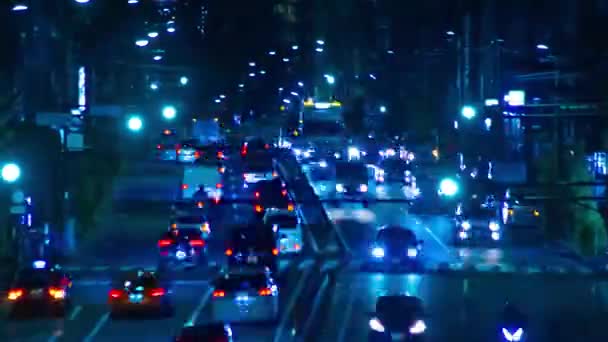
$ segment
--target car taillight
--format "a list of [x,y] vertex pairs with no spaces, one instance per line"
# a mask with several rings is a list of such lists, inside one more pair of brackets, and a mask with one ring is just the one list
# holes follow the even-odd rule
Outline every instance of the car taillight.
[[213,297],[225,297],[225,291],[221,290],[214,290],[213,293]]
[[7,297],[9,301],[14,301],[18,299],[23,296],[24,292],[24,290],[22,289],[11,289],[10,291],[9,289],[8,295]]
[[241,150],[241,155],[244,156],[247,154],[247,150],[248,149],[244,148],[242,149]]
[[263,288],[259,290],[258,293],[261,296],[270,296],[272,293],[271,289],[267,288]]
[[116,289],[111,289],[109,293],[109,297],[115,299],[119,298],[123,296],[124,291]]
[[272,250],[272,254],[275,255],[275,256],[279,254],[279,250],[277,248],[273,248]]
[[204,206],[204,202],[200,201],[198,202],[197,203],[197,207],[199,208],[203,208]]
[[285,189],[284,188],[281,192],[282,196],[287,196],[287,190]]
[[159,144],[155,147],[158,149],[162,149],[162,145],[160,144]]
[[261,213],[263,211],[263,207],[260,205],[256,205],[255,207],[255,211],[259,213]]
[[226,256],[230,256],[234,254],[233,253],[232,249],[226,249],[225,254]]
[[162,288],[156,288],[151,290],[150,291],[150,296],[154,297],[158,297],[166,295],[165,294],[165,290]]
[[181,148],[179,149],[177,149],[176,153],[179,154],[181,154]]
[[294,205],[290,203],[287,207],[288,211],[293,211],[294,209]]
[[182,190],[185,190],[189,188],[188,184],[182,184]]
[[222,174],[225,173],[225,167],[219,167],[218,170],[218,172]]
[[189,243],[191,247],[203,247],[204,245],[204,241],[202,240],[190,240]]
[[273,171],[272,176],[274,178],[278,177],[278,173],[275,171]]
[[265,144],[264,147],[265,149],[269,149],[270,147],[270,145],[269,144]]
[[170,227],[172,228],[170,229],[177,229],[177,225],[178,224],[174,223],[173,224],[172,223]]
[[194,153],[194,157],[196,158],[200,158],[201,155],[199,151],[197,151]]
[[222,151],[218,151],[217,154],[217,158],[220,159],[224,159],[224,153]]
[[294,243],[294,249],[296,250],[300,250],[301,248],[300,244],[296,243],[295,245]]
[[172,240],[164,239],[158,241],[158,246],[161,247],[166,247],[172,245]]
[[254,198],[259,198],[260,197],[260,193],[259,192],[255,192],[254,196],[256,197]]
[[66,294],[64,289],[55,287],[50,287],[48,290],[49,295],[55,299],[64,299]]
[[210,224],[207,222],[206,222],[201,225],[201,231],[205,233],[210,233]]
[[217,183],[216,186],[217,189],[219,189],[223,188],[223,184],[221,183]]

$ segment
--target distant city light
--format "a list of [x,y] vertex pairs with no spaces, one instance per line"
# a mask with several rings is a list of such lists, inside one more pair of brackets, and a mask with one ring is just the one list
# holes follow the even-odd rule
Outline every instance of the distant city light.
[[319,47],[318,47],[314,50],[317,52],[323,52],[324,51],[323,48]]
[[268,54],[271,55],[276,55],[276,51],[269,51]]
[[214,102],[216,103],[220,103],[221,101],[221,99],[215,99]]
[[296,92],[292,92],[294,91],[290,92],[291,95],[295,96],[299,96],[300,95]]
[[154,62],[155,61],[159,61],[163,59],[163,57],[159,55],[157,55],[153,57]]
[[171,120],[176,118],[177,112],[176,108],[172,106],[167,106],[163,108],[162,113],[163,117],[168,120]]
[[542,50],[547,50],[550,48],[547,45],[543,44],[538,44],[536,47],[537,49]]
[[283,102],[287,104],[290,104],[292,102],[288,99],[283,99]]
[[375,75],[373,74],[369,74],[369,77],[374,80],[376,80],[377,79]]
[[324,45],[325,43],[325,41],[323,40],[318,40],[315,42],[319,45]]
[[455,34],[455,32],[453,31],[447,31],[446,34],[450,36],[456,35]]
[[297,45],[292,45],[291,49],[292,47],[292,50],[298,50],[299,48],[299,46]]
[[128,4],[138,4],[139,2],[139,0],[128,0]]
[[250,62],[247,64],[251,67],[255,67],[256,65],[256,63],[254,62]]
[[289,58],[283,58],[282,61],[285,62],[289,62]]
[[81,4],[85,4],[90,2],[90,0],[76,0],[74,1]]
[[13,163],[8,163],[3,166],[1,172],[1,176],[4,181],[8,183],[12,183],[16,182],[19,178],[21,174],[21,172],[20,168],[17,164]]
[[249,77],[255,77],[256,74],[254,73],[249,73]]
[[259,73],[263,75],[267,73],[266,72],[265,70],[260,70]]
[[237,86],[240,88],[244,88],[244,83],[243,85],[242,83]]
[[27,5],[23,4],[17,4],[13,6],[12,11],[18,12],[21,11],[25,11],[29,9]]
[[380,108],[379,108],[381,113],[386,113],[387,109],[386,106],[380,106]]
[[169,27],[165,30],[169,33],[174,33],[176,31],[175,27]]
[[490,98],[485,100],[485,106],[495,106],[499,105],[499,100],[497,99]]
[[299,82],[297,83],[299,87],[303,87],[304,85],[304,83],[303,82]]
[[147,34],[149,38],[155,38],[159,36],[159,33],[157,32],[152,31],[154,32],[150,32]]
[[394,54],[394,51],[392,50],[387,50],[387,53],[390,54]]
[[461,110],[461,115],[467,119],[471,119],[476,116],[476,111],[474,107],[470,106],[463,106]]
[[146,39],[140,39],[135,42],[135,44],[139,47],[144,47],[148,45],[149,43],[150,42]]
[[153,90],[158,90],[159,88],[159,87],[158,83],[154,82],[150,84],[150,89]]
[[187,77],[183,76],[181,77],[180,78],[180,84],[184,86],[188,84],[189,83],[189,79]]
[[328,84],[334,84],[335,82],[335,77],[331,75],[327,74],[324,75],[324,76]]
[[140,131],[143,127],[143,123],[142,119],[138,116],[133,116],[129,118],[127,122],[127,126],[130,131],[136,132]]
[[220,94],[219,97],[221,99],[225,99],[226,97],[226,95],[222,94]]

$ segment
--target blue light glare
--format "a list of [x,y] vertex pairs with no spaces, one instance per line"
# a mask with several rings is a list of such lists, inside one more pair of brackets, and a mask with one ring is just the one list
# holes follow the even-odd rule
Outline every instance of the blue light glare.
[[37,260],[33,262],[33,268],[38,269],[44,269],[46,266],[46,261],[42,260]]

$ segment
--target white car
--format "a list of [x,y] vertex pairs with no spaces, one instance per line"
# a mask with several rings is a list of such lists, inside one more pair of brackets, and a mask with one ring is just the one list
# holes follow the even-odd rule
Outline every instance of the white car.
[[279,249],[280,253],[290,254],[300,253],[303,245],[303,236],[301,220],[296,212],[287,210],[270,208],[266,210],[263,220],[266,225],[272,226],[273,230],[279,238]]
[[211,233],[211,228],[208,220],[205,216],[201,215],[193,215],[189,216],[180,216],[170,219],[170,230],[189,229],[200,229],[201,232],[204,239],[207,239]]
[[210,302],[210,312],[211,320],[230,323],[235,322],[240,322],[244,323],[249,322],[273,322],[278,319],[279,309],[279,290],[274,280],[269,273],[259,271],[251,273],[237,273],[227,274],[222,277],[217,278],[212,284],[214,288]]

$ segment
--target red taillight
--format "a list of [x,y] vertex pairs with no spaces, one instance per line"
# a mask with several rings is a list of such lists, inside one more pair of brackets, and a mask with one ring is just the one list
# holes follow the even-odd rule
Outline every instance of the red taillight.
[[232,249],[226,249],[225,254],[226,256],[230,256],[234,254],[233,253]]
[[258,192],[256,191],[254,195],[256,197],[254,198],[259,198],[260,196],[260,192]]
[[189,188],[188,184],[182,184],[182,190],[185,190]]
[[288,211],[293,211],[294,209],[294,205],[290,203],[287,207]]
[[279,250],[277,248],[273,248],[272,250],[272,254],[275,255],[275,256],[279,254]]
[[258,293],[261,296],[270,296],[272,293],[271,289],[267,288],[263,288],[259,290]]
[[177,149],[176,153],[179,154],[181,154],[181,148]]
[[213,293],[213,297],[225,297],[225,291],[221,290],[214,290]]
[[220,159],[224,159],[224,153],[222,151],[218,151],[217,154],[217,158]]
[[165,294],[165,290],[162,288],[158,288],[150,290],[150,296],[154,297],[158,297],[166,295]]
[[247,150],[248,149],[244,148],[242,149],[241,150],[241,155],[244,156],[247,154]]
[[287,196],[287,190],[285,189],[284,188],[281,192],[282,196]]
[[190,240],[189,243],[191,247],[203,247],[204,245],[204,241],[202,240]]
[[115,299],[122,297],[122,296],[124,292],[122,290],[112,289],[109,293],[109,297]]
[[263,207],[261,205],[257,205],[255,206],[255,210],[257,213],[261,213],[263,211]]
[[162,239],[158,241],[158,246],[161,247],[166,247],[172,245],[172,240],[164,239]]
[[197,203],[197,207],[199,208],[203,208],[204,206],[204,202],[200,201],[198,202]]
[[217,183],[216,186],[217,189],[219,189],[223,188],[223,184],[221,183]]
[[265,144],[264,147],[265,149],[269,149],[270,147],[270,145],[269,144]]
[[201,155],[199,151],[197,151],[194,153],[194,157],[196,158],[200,158]]
[[158,149],[162,149],[162,145],[160,144],[159,144],[155,147]]
[[63,288],[55,287],[50,287],[48,290],[49,295],[55,299],[61,299],[65,298],[66,294],[65,290]]
[[13,289],[9,290],[8,295],[7,297],[9,301],[14,301],[18,299],[23,296],[24,292],[24,290],[19,288],[15,289]]

